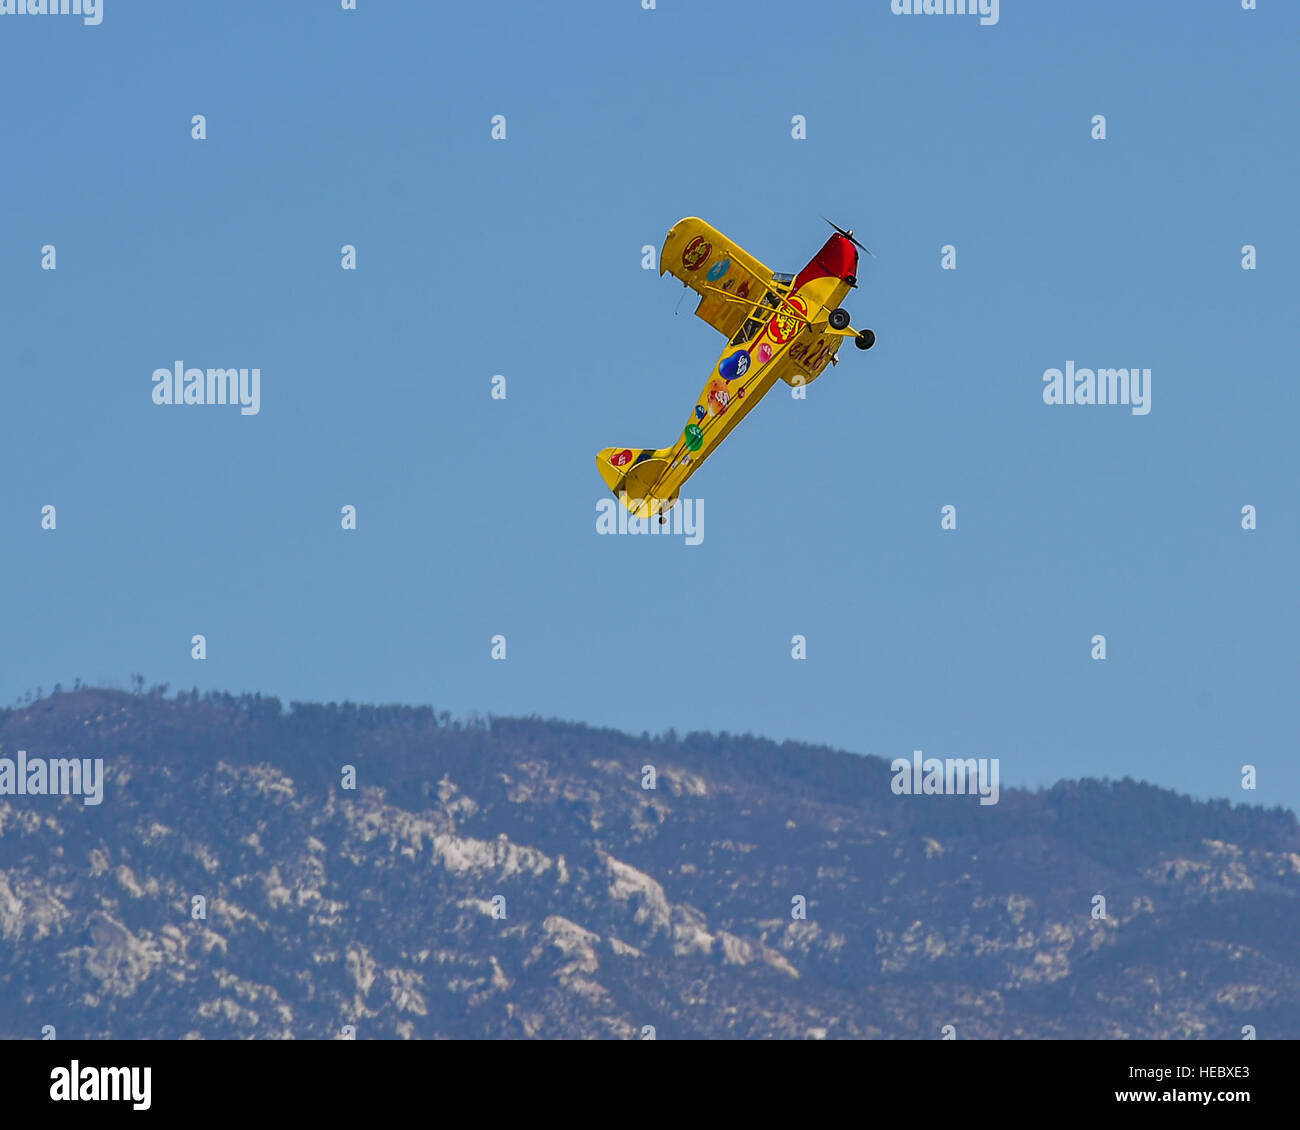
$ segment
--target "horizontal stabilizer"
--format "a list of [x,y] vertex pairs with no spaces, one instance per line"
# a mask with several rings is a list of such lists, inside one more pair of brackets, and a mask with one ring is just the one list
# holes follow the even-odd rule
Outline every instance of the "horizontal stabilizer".
[[668,460],[659,456],[652,451],[621,448],[608,448],[597,454],[597,463],[603,479],[614,494],[620,496],[629,510],[639,517],[649,517],[669,509],[672,499],[655,495],[656,484],[665,477],[669,469]]

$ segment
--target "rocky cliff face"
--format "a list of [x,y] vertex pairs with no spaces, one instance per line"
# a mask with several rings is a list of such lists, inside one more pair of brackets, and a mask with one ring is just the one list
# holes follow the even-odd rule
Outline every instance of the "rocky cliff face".
[[1239,1038],[1248,1024],[1263,1038],[1300,1037],[1300,833],[1292,814],[1199,803],[1136,783],[1072,783],[1036,794],[1004,790],[997,805],[982,807],[971,798],[894,796],[884,760],[741,737],[640,738],[533,719],[459,725],[426,709],[299,706],[251,698],[138,695],[94,690],[58,695],[0,715],[0,756],[104,758],[104,803],[93,807],[74,797],[0,795],[0,1037],[38,1037],[47,1024],[62,1038],[362,1038],[641,1038],[651,1026],[657,1037],[936,1038],[951,1024],[958,1037]]

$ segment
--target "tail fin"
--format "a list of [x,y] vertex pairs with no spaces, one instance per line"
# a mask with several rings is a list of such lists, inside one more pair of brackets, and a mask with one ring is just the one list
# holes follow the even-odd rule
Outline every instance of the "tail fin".
[[615,447],[602,450],[597,456],[598,468],[606,484],[636,517],[649,517],[669,509],[676,498],[656,493],[657,484],[664,478],[669,468],[668,460],[652,449],[639,450]]

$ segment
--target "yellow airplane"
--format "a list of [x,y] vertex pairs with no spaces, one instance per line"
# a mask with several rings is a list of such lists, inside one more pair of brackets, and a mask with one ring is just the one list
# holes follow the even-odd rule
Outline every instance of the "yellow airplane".
[[774,272],[698,217],[680,220],[669,232],[660,256],[660,275],[670,273],[702,296],[695,313],[729,339],[680,437],[670,448],[657,449],[606,448],[597,455],[598,468],[606,484],[638,518],[658,516],[664,523],[685,482],[779,379],[792,386],[811,382],[836,358],[844,338],[852,338],[859,349],[870,349],[876,340],[873,331],[851,329],[849,314],[839,305],[857,284],[858,244],[852,232],[839,228],[796,276]]

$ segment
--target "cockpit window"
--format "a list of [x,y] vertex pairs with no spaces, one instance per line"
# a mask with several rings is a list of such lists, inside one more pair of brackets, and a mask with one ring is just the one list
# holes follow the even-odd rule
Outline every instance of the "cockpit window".
[[759,314],[760,318],[749,317],[732,340],[733,345],[742,344],[750,340],[759,333],[767,316],[763,311],[764,306],[774,310],[778,309],[781,301],[778,295],[769,290],[765,292],[761,302],[755,308],[754,313]]

